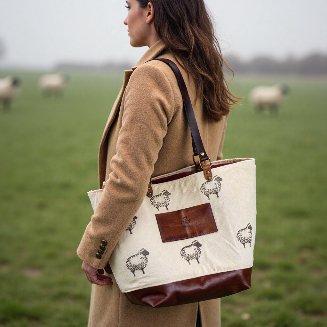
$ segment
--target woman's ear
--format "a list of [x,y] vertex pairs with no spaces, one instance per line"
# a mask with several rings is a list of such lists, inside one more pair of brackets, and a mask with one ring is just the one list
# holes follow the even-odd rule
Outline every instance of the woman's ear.
[[151,23],[153,22],[154,18],[154,8],[152,3],[150,2],[149,1],[146,9],[146,23],[150,24]]

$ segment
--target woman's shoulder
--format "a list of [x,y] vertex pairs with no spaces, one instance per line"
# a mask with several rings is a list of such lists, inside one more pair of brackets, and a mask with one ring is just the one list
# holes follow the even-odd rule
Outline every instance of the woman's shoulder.
[[[171,84],[177,84],[174,74],[170,67],[165,63],[155,58],[139,65],[133,69],[133,73],[132,75],[133,79],[144,79],[149,80],[153,79],[158,80],[164,79],[165,80]],[[161,57],[159,58],[164,58],[172,60],[170,57],[166,56],[165,57]]]
[[174,103],[178,106],[182,104],[181,96],[179,90],[176,78],[173,72],[169,66],[163,62],[153,59],[139,65],[133,68],[133,72],[130,78],[127,88],[127,93],[133,90],[135,91],[140,90],[143,94],[148,93],[149,96],[155,97],[157,95],[159,98],[162,94],[163,96],[171,98]]

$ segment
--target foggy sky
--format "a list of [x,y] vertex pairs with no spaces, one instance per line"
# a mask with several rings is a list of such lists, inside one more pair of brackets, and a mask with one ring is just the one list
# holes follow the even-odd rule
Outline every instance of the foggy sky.
[[[4,57],[0,61],[0,66],[27,66],[47,68],[60,61],[75,61],[79,63],[101,63],[110,60],[135,62],[145,52],[146,48],[135,49],[130,46],[126,26],[122,25],[127,12],[124,0],[0,0],[0,39],[4,41],[6,52]],[[232,53],[246,59],[258,54],[270,55],[277,58],[282,58],[292,54],[298,57],[317,51],[327,53],[327,25],[326,21],[327,7],[327,0],[207,0],[206,3],[214,19],[217,35],[224,53]]]

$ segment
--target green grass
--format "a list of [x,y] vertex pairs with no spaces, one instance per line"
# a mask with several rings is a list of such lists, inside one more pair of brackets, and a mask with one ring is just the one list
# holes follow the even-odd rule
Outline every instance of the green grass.
[[[91,209],[85,192],[97,185],[97,149],[104,125],[121,82],[120,76],[105,74],[73,74],[65,94],[58,98],[45,98],[37,91],[37,73],[22,73],[23,87],[10,112],[0,111],[0,243],[1,247],[0,258],[0,326],[13,327],[36,326],[58,327],[86,326],[90,288],[80,268],[80,261],[75,255],[75,250],[91,214]],[[326,171],[327,151],[326,145],[327,133],[327,80],[301,79],[289,78],[285,80],[292,89],[278,115],[256,114],[245,98],[251,88],[258,83],[272,83],[285,81],[280,79],[239,78],[232,82],[233,90],[243,98],[241,104],[234,109],[229,120],[224,151],[224,157],[255,157],[257,161],[257,233],[252,290],[223,299],[222,306],[223,327],[311,327],[326,326],[326,251],[327,175]]]

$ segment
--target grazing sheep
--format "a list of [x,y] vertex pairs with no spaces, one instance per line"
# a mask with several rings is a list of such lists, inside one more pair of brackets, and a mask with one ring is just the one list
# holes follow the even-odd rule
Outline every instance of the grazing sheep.
[[39,80],[39,86],[42,92],[46,95],[58,95],[62,93],[68,80],[69,79],[67,75],[59,74],[48,74],[41,76]]
[[16,77],[5,77],[7,78],[0,79],[0,102],[2,102],[3,106],[4,109],[9,110],[11,105],[12,100],[14,99],[17,92],[18,87],[21,83],[19,79]]
[[250,100],[253,105],[258,111],[262,111],[266,108],[270,109],[271,112],[277,112],[279,107],[282,103],[284,97],[289,91],[289,87],[285,85],[275,85],[273,86],[260,86],[256,87],[251,91],[250,96]]
[[131,222],[127,228],[126,231],[129,231],[131,235],[132,233],[133,235],[132,231],[134,228],[136,224],[136,220],[137,218],[138,217],[134,216]]
[[201,253],[201,249],[199,248],[203,245],[196,240],[192,242],[191,245],[186,246],[181,249],[180,253],[183,258],[190,264],[190,260],[192,260],[196,259],[196,260],[199,264],[199,260]]
[[168,197],[172,194],[166,190],[165,190],[163,191],[157,195],[151,197],[150,200],[152,205],[159,211],[159,208],[162,207],[166,207],[167,211],[170,202],[170,198]]
[[222,178],[218,176],[216,176],[210,181],[208,181],[202,184],[200,190],[204,195],[208,197],[209,201],[210,199],[210,195],[212,194],[216,194],[218,199],[219,195],[219,193],[221,189],[221,184]]
[[237,239],[243,244],[244,248],[246,247],[246,243],[249,243],[251,248],[252,236],[252,227],[250,223],[245,227],[245,228],[238,231],[237,235]]
[[142,248],[137,254],[131,256],[127,259],[126,264],[127,267],[133,274],[135,278],[135,271],[140,270],[145,274],[144,270],[146,267],[148,263],[148,260],[147,255],[149,255],[149,253],[146,249]]

